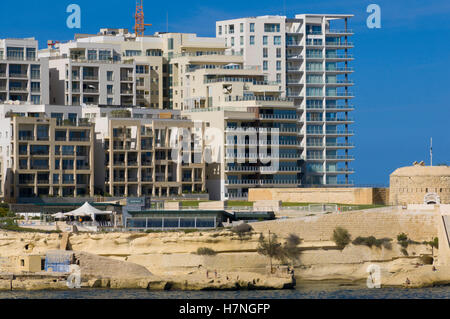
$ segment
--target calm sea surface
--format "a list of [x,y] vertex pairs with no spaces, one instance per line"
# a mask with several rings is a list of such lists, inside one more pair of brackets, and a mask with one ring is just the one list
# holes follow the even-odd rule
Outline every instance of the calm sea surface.
[[76,289],[68,291],[38,291],[34,292],[16,291],[0,292],[0,299],[312,299],[406,299],[450,299],[450,286],[445,286],[429,288],[414,289],[392,288],[368,289],[364,286],[360,285],[351,285],[339,283],[304,283],[298,284],[296,290],[254,291],[196,291],[192,292],[180,291],[163,291],[155,292],[144,290],[119,290],[97,289]]

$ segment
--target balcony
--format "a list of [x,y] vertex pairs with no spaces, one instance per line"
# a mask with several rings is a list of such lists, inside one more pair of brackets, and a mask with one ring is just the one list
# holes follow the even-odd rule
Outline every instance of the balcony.
[[326,107],[327,111],[340,111],[344,112],[345,111],[352,111],[354,110],[354,106],[352,105],[327,105]]
[[98,88],[84,88],[83,91],[83,93],[90,94],[98,94],[99,92]]
[[303,46],[302,42],[300,41],[287,41],[286,44],[288,47],[296,47]]
[[342,98],[346,99],[355,97],[353,96],[355,95],[351,92],[327,92],[326,97],[329,98],[335,98],[337,99]]
[[28,92],[28,88],[26,87],[12,87],[10,86],[9,90],[12,92]]
[[326,34],[340,34],[338,35],[347,34],[352,34],[354,33],[353,30],[349,29],[328,29],[330,30],[326,30]]
[[308,59],[323,59],[323,55],[321,54],[307,54],[306,57]]
[[26,73],[10,73],[9,76],[11,78],[17,78],[26,79],[28,78],[28,74]]
[[349,60],[353,60],[354,58],[352,54],[327,54],[326,57],[327,60],[344,60],[342,61]]
[[323,155],[308,155],[306,159],[309,160],[324,160],[324,159]]
[[347,161],[354,160],[354,156],[348,155],[327,155],[326,159],[328,160],[339,161]]
[[341,80],[331,81],[327,80],[326,83],[329,86],[350,86],[354,85],[354,81],[350,80]]
[[345,48],[352,48],[354,47],[353,43],[349,42],[345,43],[331,42],[326,42],[326,46],[328,47]]
[[329,174],[353,174],[355,172],[354,169],[348,168],[339,168],[337,169],[332,169],[326,170],[326,173]]
[[254,180],[250,179],[248,180],[242,179],[244,180],[227,180],[226,183],[228,185],[252,185],[256,186],[261,185],[300,185],[302,181],[298,180]]
[[343,131],[345,130],[334,130],[330,131],[326,131],[326,134],[332,136],[350,136],[354,135],[354,132],[349,130]]
[[31,165],[30,169],[35,170],[47,170],[49,169],[49,165],[47,164],[48,165],[35,164],[31,164]]
[[260,119],[265,120],[298,120],[300,116],[296,115],[278,114],[260,114]]
[[326,143],[327,148],[354,148],[355,145],[352,143]]
[[122,89],[121,92],[122,95],[133,95],[133,90],[127,89]]
[[354,120],[351,118],[327,118],[326,120],[327,122],[340,123],[354,123]]
[[301,55],[288,55],[287,58],[289,60],[303,60],[303,56]]
[[98,81],[98,75],[83,75],[83,80],[86,81]]
[[354,71],[353,67],[340,67],[338,68],[327,68],[326,71],[328,73],[334,73],[332,72],[339,73],[347,73],[352,72]]

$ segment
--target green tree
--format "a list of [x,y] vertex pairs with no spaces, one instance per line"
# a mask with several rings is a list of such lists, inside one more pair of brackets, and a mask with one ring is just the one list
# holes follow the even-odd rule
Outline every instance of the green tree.
[[337,247],[342,250],[343,249],[351,242],[351,237],[348,231],[345,229],[341,227],[337,227],[333,232],[332,240],[336,243]]
[[259,243],[257,248],[257,252],[262,255],[268,257],[270,262],[270,270],[272,274],[273,272],[273,263],[272,261],[274,258],[280,260],[284,258],[283,253],[282,245],[278,241],[277,235],[275,234],[271,235],[271,233],[269,230],[269,235],[267,240],[262,233],[260,236],[259,241]]

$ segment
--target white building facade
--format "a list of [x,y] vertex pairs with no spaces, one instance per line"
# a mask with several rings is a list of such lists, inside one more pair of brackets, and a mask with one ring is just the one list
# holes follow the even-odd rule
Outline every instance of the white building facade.
[[303,137],[301,148],[305,163],[303,186],[350,186],[354,184],[349,178],[353,172],[349,165],[355,158],[348,152],[355,146],[349,141],[354,132],[349,128],[354,122],[350,115],[354,108],[351,102],[353,95],[350,89],[354,83],[349,77],[354,70],[349,66],[354,57],[349,53],[353,46],[349,39],[354,33],[348,28],[348,21],[353,15],[302,14],[290,19],[284,16],[264,16],[221,21],[216,22],[216,36],[225,39],[230,51],[242,53],[246,65],[257,65],[261,67],[268,81],[276,81],[282,88],[286,97],[293,99],[301,114],[299,124]]
[[49,104],[49,82],[48,59],[38,59],[38,42],[33,38],[26,39],[4,39],[0,40],[0,103],[8,101],[16,101],[25,102],[33,104]]

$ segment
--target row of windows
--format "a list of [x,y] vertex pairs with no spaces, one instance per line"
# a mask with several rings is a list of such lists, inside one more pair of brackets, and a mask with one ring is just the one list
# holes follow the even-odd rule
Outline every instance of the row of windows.
[[[280,45],[282,44],[282,40],[281,36],[274,36],[273,39],[273,45]],[[262,39],[263,45],[269,45],[269,37],[267,36],[263,36]],[[251,35],[250,37],[249,35],[249,43],[250,45],[254,45],[255,43],[255,36]],[[230,46],[234,46],[235,44],[235,39],[234,37],[230,37]],[[244,44],[244,36],[240,36],[240,45],[243,46]],[[228,45],[228,40],[229,39],[225,38],[225,44]]]
[[[267,71],[269,66],[269,62],[268,60],[264,60],[263,63],[263,70],[266,71]],[[276,70],[278,71],[282,69],[282,64],[280,60],[277,60],[276,63]]]
[[[234,23],[229,25],[222,26],[218,26],[218,35],[222,35],[222,33],[227,34],[234,34],[235,32],[235,27]],[[264,26],[264,32],[280,32],[281,28],[279,23],[265,23]],[[250,23],[249,26],[249,32],[255,32],[255,23]],[[244,23],[240,23],[239,25],[239,29],[240,33],[244,33]]]

